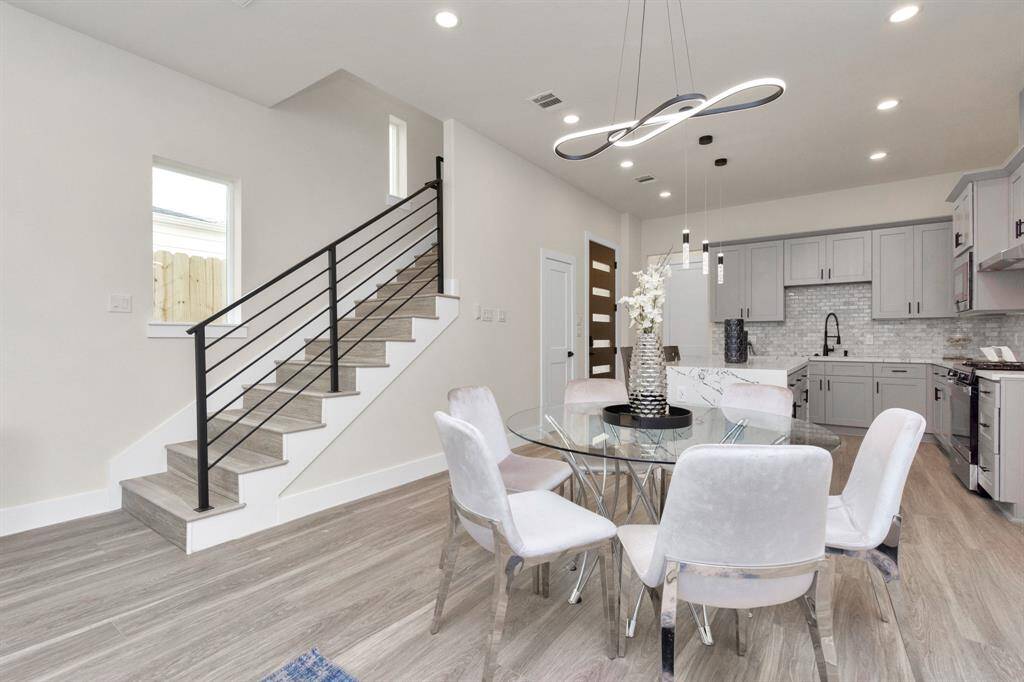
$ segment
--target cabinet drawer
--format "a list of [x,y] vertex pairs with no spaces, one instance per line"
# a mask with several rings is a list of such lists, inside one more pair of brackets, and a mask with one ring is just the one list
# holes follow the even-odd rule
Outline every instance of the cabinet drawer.
[[810,361],[807,366],[806,373],[809,375],[825,375],[825,363],[820,361]]
[[984,379],[979,379],[978,385],[979,397],[979,404],[982,405],[989,403],[995,408],[1001,407],[1000,394],[1000,384]]
[[891,377],[900,378],[921,379],[925,378],[925,365],[905,363],[882,363],[874,365],[874,372],[876,377]]
[[846,376],[869,377],[873,375],[872,363],[848,362],[826,362],[826,376]]
[[979,482],[985,490],[996,500],[1000,499],[1001,495],[999,488],[999,475],[1000,459],[999,455],[988,449],[984,445],[984,441],[979,443],[979,467],[978,476]]
[[993,402],[984,402],[979,400],[978,429],[979,451],[987,447],[990,451],[997,454],[1000,452],[999,443],[1000,438],[999,427],[999,411]]

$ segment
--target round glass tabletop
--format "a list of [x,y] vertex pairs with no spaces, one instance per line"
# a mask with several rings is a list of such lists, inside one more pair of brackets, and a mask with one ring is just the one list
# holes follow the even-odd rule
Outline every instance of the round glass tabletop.
[[614,426],[604,422],[602,415],[604,403],[582,403],[533,408],[511,415],[505,424],[512,433],[532,443],[580,454],[637,462],[673,465],[681,454],[689,447],[702,444],[790,444],[813,445],[833,452],[841,443],[839,436],[825,428],[807,421],[753,411],[706,406],[684,405],[693,412],[692,426],[680,429],[638,429]]

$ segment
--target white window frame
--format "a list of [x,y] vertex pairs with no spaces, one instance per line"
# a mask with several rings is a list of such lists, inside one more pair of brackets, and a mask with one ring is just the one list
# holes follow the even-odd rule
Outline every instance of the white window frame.
[[[150,174],[154,168],[180,173],[226,185],[228,193],[226,222],[225,304],[231,304],[239,297],[241,289],[240,260],[241,253],[240,184],[239,179],[166,158],[154,156],[151,163]],[[153,300],[150,294],[148,304],[147,337],[152,338],[193,338],[185,330],[193,326],[195,322],[166,322],[153,320]],[[227,323],[207,325],[207,337],[229,336],[233,338],[246,338],[247,327],[234,327],[241,319],[241,305],[226,314]],[[150,252],[153,246],[152,208],[150,214]],[[148,205],[152,207],[152,194]],[[149,186],[152,193],[152,179]]]
[[387,175],[388,179],[387,204],[392,206],[408,196],[408,164],[407,141],[407,123],[402,119],[393,115],[388,115],[388,139]]

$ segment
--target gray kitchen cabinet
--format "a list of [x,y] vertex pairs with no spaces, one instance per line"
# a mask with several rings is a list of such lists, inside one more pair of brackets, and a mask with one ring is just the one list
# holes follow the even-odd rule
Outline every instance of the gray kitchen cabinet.
[[926,421],[926,431],[933,434],[938,438],[940,424],[941,390],[946,381],[946,369],[938,366],[928,366],[926,400],[927,404]]
[[724,282],[718,285],[716,275],[716,252],[712,251],[711,258],[711,285],[710,290],[712,302],[711,307],[713,321],[720,322],[730,318],[741,318],[745,310],[745,298],[747,270],[746,266],[747,246],[742,246],[722,247],[717,253],[722,253],[724,261]]
[[956,313],[953,302],[952,254],[948,247],[951,228],[948,223],[914,226],[914,270],[915,276],[914,317],[954,317]]
[[784,285],[788,286],[871,281],[872,244],[870,230],[812,237],[789,239],[784,241],[785,263]]
[[780,321],[784,320],[783,245],[781,241],[750,244],[747,248],[747,267],[745,319],[752,321]]
[[913,227],[897,227],[877,230],[873,233],[872,246],[872,317],[876,319],[898,319],[912,316],[912,301],[914,293],[914,275],[913,266],[914,238]]
[[817,236],[795,239],[788,239],[784,241],[784,255],[785,265],[784,286],[794,286],[824,283],[827,257],[824,237]]
[[972,247],[974,242],[974,183],[968,183],[954,202],[953,211],[953,221],[951,234],[952,256],[956,256],[966,251]]
[[927,420],[926,383],[924,379],[910,379],[886,377],[875,378],[874,408],[873,417],[887,409],[894,408],[902,408],[918,413]]
[[826,424],[825,395],[825,377],[822,375],[812,375],[808,377],[808,415],[808,419],[812,422],[822,424]]
[[712,253],[712,276],[715,276],[716,253],[723,253],[724,276],[722,284],[717,284],[717,277],[713,280],[710,289],[712,321],[721,321],[731,318],[739,318],[752,321],[780,321],[784,320],[783,255],[783,245],[781,241],[775,241],[725,247]]
[[872,239],[870,230],[829,235],[826,240],[826,251],[828,258],[826,266],[826,282],[831,283],[843,283],[872,281]]
[[1024,243],[1024,165],[1021,165],[1011,176],[1009,181],[1010,203],[1010,218],[1008,246],[1012,247]]
[[874,415],[873,384],[874,379],[869,376],[826,376],[825,381],[825,423],[833,425],[861,427],[866,428],[870,425]]
[[951,228],[949,222],[875,230],[872,236],[872,317],[876,319],[897,319],[946,317],[955,315],[952,303],[952,257],[948,248]]

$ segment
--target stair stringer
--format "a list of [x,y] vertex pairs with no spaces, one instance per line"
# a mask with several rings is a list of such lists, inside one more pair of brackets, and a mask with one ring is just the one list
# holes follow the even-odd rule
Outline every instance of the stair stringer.
[[413,318],[413,342],[386,342],[388,367],[361,367],[357,369],[358,395],[324,399],[322,419],[326,428],[285,434],[283,444],[284,466],[243,474],[239,478],[239,501],[245,504],[244,508],[188,523],[185,550],[192,553],[302,517],[293,513],[282,514],[282,501],[289,498],[281,496],[289,485],[408,367],[459,315],[459,299],[451,297],[438,297],[437,302],[437,319]]

